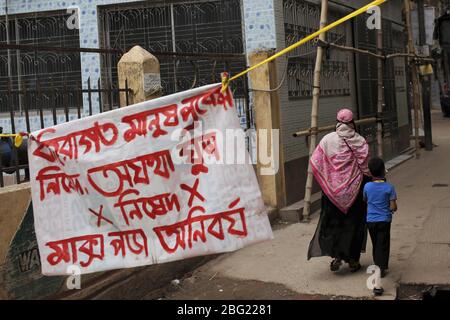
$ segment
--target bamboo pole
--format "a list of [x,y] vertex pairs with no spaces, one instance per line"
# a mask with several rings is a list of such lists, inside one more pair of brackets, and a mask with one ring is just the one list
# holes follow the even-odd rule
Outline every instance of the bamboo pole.
[[401,53],[394,53],[396,54],[392,54],[386,55],[386,59],[399,58],[401,57],[406,58],[406,57],[413,58],[413,60],[416,60],[426,62],[435,62],[435,60],[431,58],[429,58],[415,54]]
[[[409,65],[411,69],[411,76],[413,84],[413,93],[414,115],[414,126],[415,130],[414,134],[415,142],[415,151],[416,159],[420,159],[420,153],[419,130],[419,118],[420,98],[420,94],[419,81],[417,67],[414,63],[414,59],[409,59]],[[404,0],[405,18],[405,25],[408,37],[408,54],[415,54],[415,49],[413,41],[413,37],[411,21],[411,5],[410,0]]]
[[434,59],[414,54],[404,53],[397,53],[386,55],[377,54],[370,51],[347,46],[339,45],[332,43],[325,42],[323,43],[325,46],[329,46],[332,48],[343,51],[347,51],[370,56],[379,59],[383,59],[406,58],[413,58],[413,59],[425,62],[430,62],[430,63],[435,61]]
[[[315,150],[317,142],[318,114],[320,94],[321,74],[324,51],[324,47],[318,46],[317,49],[316,60],[314,74],[314,83],[311,116],[311,130],[309,154],[309,159],[311,159],[312,155]],[[308,166],[307,179],[305,188],[305,192],[303,214],[303,221],[306,222],[310,220],[311,200],[313,180],[313,175],[310,163],[308,161]],[[328,17],[328,0],[322,0],[321,3],[320,29],[322,29],[326,26]],[[326,32],[320,34],[319,39],[321,41],[326,41]]]
[[[378,118],[380,118],[384,108],[385,99],[384,98],[384,94],[383,71],[383,65],[385,61],[381,59],[377,59],[377,66],[378,88],[378,93],[377,110]],[[382,122],[378,120],[377,125],[377,131],[376,135],[377,139],[377,153],[378,157],[383,158],[383,133]],[[377,52],[379,55],[383,55],[383,32],[381,28],[377,30]]]
[[[356,120],[355,123],[357,125],[364,125],[373,123],[377,122],[377,118],[373,117],[364,119],[358,120]],[[297,132],[293,134],[293,137],[297,137],[308,136],[312,135],[312,131],[311,128],[309,129],[305,129]],[[320,133],[332,131],[336,129],[336,124],[326,126],[317,128],[317,133]]]
[[325,43],[325,45],[329,45],[332,48],[343,51],[347,51],[356,53],[361,54],[367,55],[378,59],[386,59],[386,56],[380,55],[367,50],[351,47],[342,45],[338,45],[334,43]]

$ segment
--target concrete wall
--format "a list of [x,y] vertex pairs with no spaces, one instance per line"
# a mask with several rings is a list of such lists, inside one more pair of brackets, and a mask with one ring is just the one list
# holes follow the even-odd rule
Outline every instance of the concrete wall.
[[2,205],[0,208],[0,299],[25,299],[42,298],[52,294],[60,290],[63,286],[64,278],[60,277],[45,278],[40,272],[40,260],[34,228],[30,189],[28,184],[0,189],[0,202]]

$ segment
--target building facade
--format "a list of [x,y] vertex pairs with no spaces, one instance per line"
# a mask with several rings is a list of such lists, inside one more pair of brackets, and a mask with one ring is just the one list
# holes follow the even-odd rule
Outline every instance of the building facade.
[[[165,52],[206,54],[243,54],[258,48],[275,48],[275,43],[273,5],[272,1],[251,0],[173,1],[146,1],[84,0],[62,1],[34,0],[2,0],[0,4],[0,43],[8,43],[7,31],[9,28],[9,42],[13,44],[27,44],[45,46],[118,49],[124,51],[137,44],[152,52]],[[0,56],[2,63],[0,70],[0,83],[5,93],[8,79],[12,79],[12,88],[19,89],[19,79],[28,87],[34,87],[38,81],[42,87],[53,87],[74,86],[87,88],[89,78],[93,85],[101,78],[103,85],[114,81],[117,76],[115,70],[120,55],[79,52],[68,53],[9,51],[0,49]],[[217,78],[205,79],[204,74],[211,74],[211,69],[216,68],[215,76],[225,69],[238,70],[245,68],[245,61],[214,61],[208,64],[201,60],[196,61],[178,60],[169,58],[161,62],[166,94],[192,87],[195,72],[201,73],[194,85],[198,86],[212,81],[219,82]],[[11,130],[10,121],[4,116],[0,123],[6,133]],[[24,119],[17,117],[16,131],[25,131]],[[88,107],[87,95],[83,95],[79,100],[83,100],[83,108],[86,114]],[[36,116],[31,122],[32,131],[39,128]],[[94,112],[99,110],[98,97],[94,101]],[[2,113],[8,112],[3,99]],[[6,7],[8,12],[8,28],[6,22]],[[60,115],[62,122],[64,117]]]
[[[320,14],[319,0],[150,0],[146,1],[116,0],[71,0],[61,1],[39,0],[8,0],[9,43],[88,48],[99,48],[125,50],[137,44],[161,57],[161,76],[166,94],[213,82],[219,82],[218,75],[223,69],[235,73],[247,67],[246,55],[257,50],[280,50],[318,29]],[[6,91],[6,86],[20,87],[19,81],[29,87],[37,86],[53,88],[71,86],[86,88],[91,83],[115,84],[118,55],[83,52],[58,53],[9,51],[0,48],[0,106],[2,114],[0,125],[6,133],[12,129],[5,101],[2,107],[1,90]],[[285,205],[302,199],[308,161],[306,141],[291,136],[295,131],[309,127],[314,63],[316,48],[311,42],[277,61],[277,78],[283,81],[279,90],[281,125],[281,143],[284,162]],[[328,50],[324,64],[320,110],[320,126],[335,123],[336,110],[350,106],[360,118],[376,115],[377,93],[376,59],[340,51]],[[384,149],[387,158],[391,158],[409,146],[410,129],[406,64],[404,58],[386,62],[385,87],[386,101],[384,131]],[[375,51],[375,31],[366,28],[366,16],[362,16],[327,33],[327,41]],[[382,6],[385,52],[405,52],[405,34],[403,29],[401,1],[390,1]],[[333,21],[366,4],[369,0],[331,0],[329,20]],[[0,0],[0,43],[6,43],[5,1]],[[69,101],[70,105],[81,104],[85,115],[90,105],[85,93]],[[373,153],[375,126],[367,126],[361,129],[371,142]],[[25,121],[16,108],[16,131],[25,131]],[[242,124],[251,127],[250,113],[241,111]],[[31,121],[31,131],[41,128],[37,114]],[[99,111],[101,97],[95,97],[93,111]],[[244,84],[238,83],[234,85],[237,95],[247,93],[239,91]],[[45,117],[45,125],[52,125],[50,116]],[[77,8],[78,18],[74,20],[73,8]],[[251,103],[244,102],[246,109],[251,109]],[[58,121],[64,121],[64,115],[58,115]]]
[[[310,126],[312,84],[315,55],[314,48],[304,47],[285,60],[279,60],[279,80],[287,66],[287,83],[280,90],[283,146],[284,146],[286,198],[286,203],[289,204],[302,199],[308,161],[308,147],[304,140],[292,137],[292,133]],[[343,107],[349,107],[353,109],[358,118],[376,116],[377,104],[377,60],[368,56],[333,50],[329,50],[326,56],[322,76],[322,88],[319,111],[319,126],[334,124],[337,110]],[[410,121],[408,102],[408,87],[406,62],[403,58],[386,61],[384,68],[385,107],[382,115],[384,119],[384,156],[388,160],[409,147]],[[285,0],[276,2],[277,47],[281,48],[296,41],[307,33],[318,28],[320,16],[320,1]],[[366,25],[368,15],[362,15],[327,34],[327,41],[376,52],[376,30],[369,30]],[[391,1],[382,5],[383,31],[383,46],[386,54],[406,51],[406,38],[402,16],[402,1]],[[329,2],[330,9],[329,20],[333,21],[371,1],[343,0]],[[371,144],[371,154],[376,154],[375,136],[376,132],[376,125],[370,125],[359,128]]]

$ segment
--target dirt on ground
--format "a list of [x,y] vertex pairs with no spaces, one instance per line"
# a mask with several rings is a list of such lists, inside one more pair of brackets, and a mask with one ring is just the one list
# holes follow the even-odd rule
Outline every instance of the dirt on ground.
[[168,286],[156,292],[153,292],[145,297],[145,299],[158,300],[355,300],[355,298],[339,296],[300,294],[289,289],[281,284],[251,280],[242,280],[225,277],[200,271],[196,271],[187,275],[181,280],[176,279]]

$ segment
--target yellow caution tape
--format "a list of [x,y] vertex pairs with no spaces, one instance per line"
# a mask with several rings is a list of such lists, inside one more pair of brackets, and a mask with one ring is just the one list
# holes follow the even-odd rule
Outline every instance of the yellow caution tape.
[[23,141],[23,136],[28,134],[23,133],[20,133],[16,134],[0,134],[0,138],[14,138],[14,144],[16,148],[18,148],[22,145]]
[[243,76],[253,70],[280,57],[302,45],[311,40],[317,37],[321,34],[328,31],[349,20],[359,15],[367,12],[369,8],[380,5],[389,0],[376,0],[365,6],[332,23],[324,27],[312,34],[306,37],[294,44],[284,49],[261,62],[232,77],[224,81],[224,78],[222,81],[222,90],[225,91],[230,81],[235,80]]

